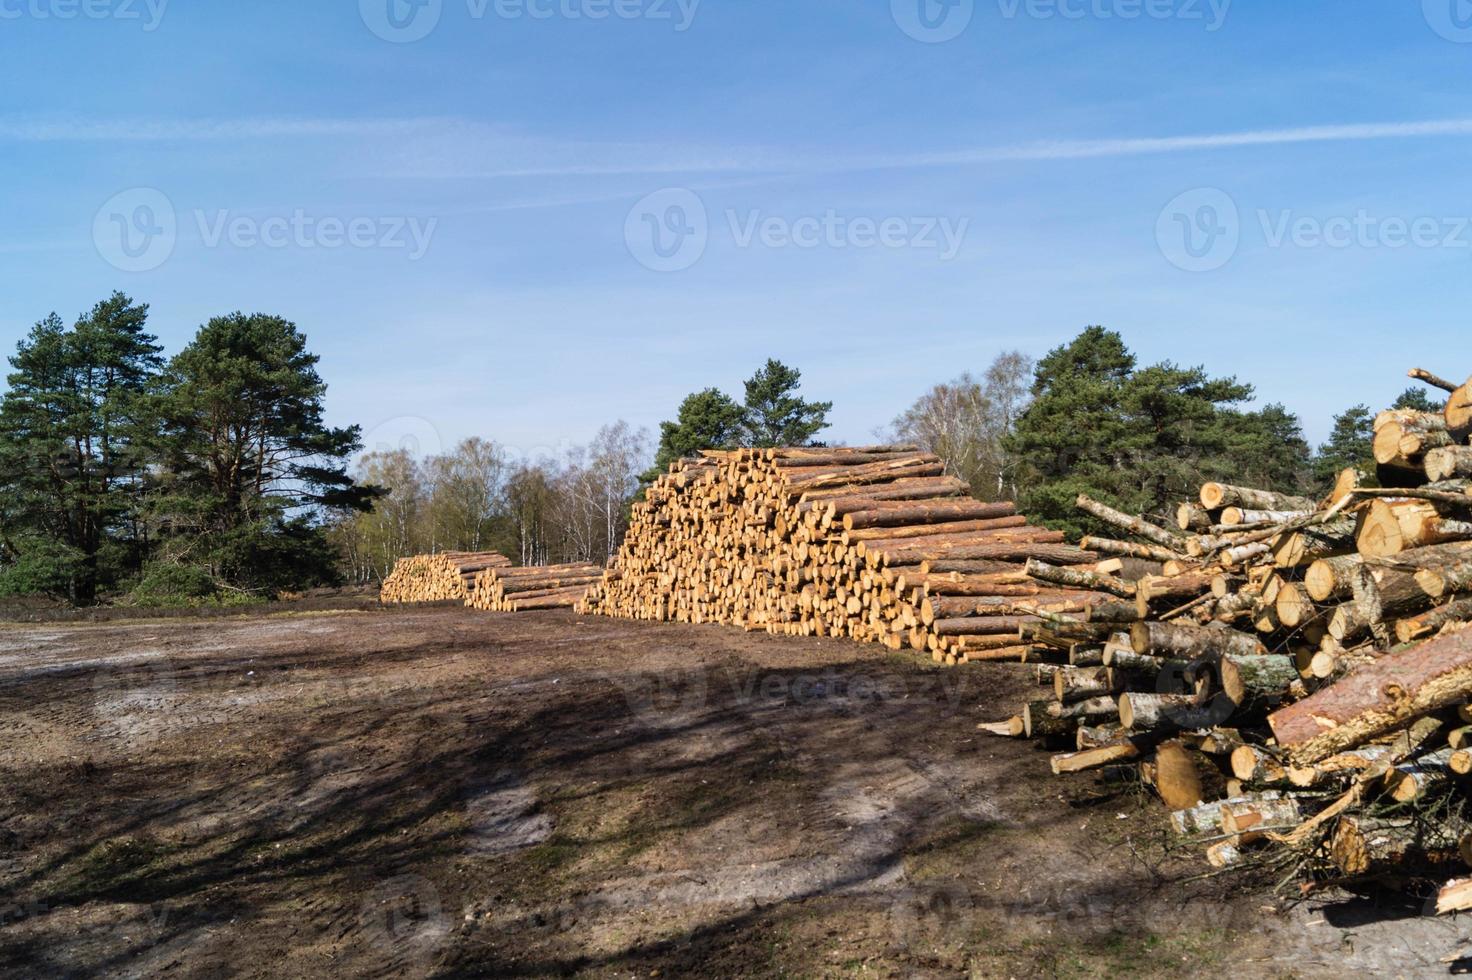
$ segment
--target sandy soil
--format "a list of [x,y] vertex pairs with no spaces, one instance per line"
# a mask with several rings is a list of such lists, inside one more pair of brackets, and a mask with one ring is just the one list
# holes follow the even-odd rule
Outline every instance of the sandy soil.
[[270,977],[385,976],[982,976],[1443,976],[1469,934],[1462,922],[1428,918],[1419,907],[1343,899],[1291,906],[1258,883],[1207,878],[1195,850],[1171,850],[1160,807],[1129,784],[1051,777],[1039,747],[976,734],[975,723],[1009,715],[1026,687],[1016,673],[992,666],[948,671],[850,642],[776,638],[718,628],[633,624],[554,613],[507,616],[440,608],[0,627],[0,973],[7,976]]

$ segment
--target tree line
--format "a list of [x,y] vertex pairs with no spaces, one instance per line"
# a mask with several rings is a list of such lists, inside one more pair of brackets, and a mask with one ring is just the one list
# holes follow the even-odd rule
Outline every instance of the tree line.
[[359,428],[332,428],[323,421],[325,386],[297,326],[275,315],[234,313],[209,319],[185,348],[169,359],[147,328],[148,308],[117,292],[67,325],[53,312],[19,341],[0,408],[0,594],[48,594],[85,606],[104,596],[129,595],[137,601],[245,597],[336,581],[338,559],[317,515],[327,510],[368,510],[382,490],[353,480],[347,462],[359,448]]
[[693,393],[681,402],[674,419],[661,424],[657,446],[622,420],[603,427],[588,445],[573,447],[558,457],[524,461],[497,443],[479,438],[466,439],[448,451],[419,459],[406,449],[379,450],[363,456],[354,474],[361,483],[386,488],[386,493],[369,512],[344,512],[331,517],[329,534],[341,553],[346,576],[354,583],[381,581],[401,556],[448,551],[498,551],[521,563],[606,562],[617,550],[627,529],[631,503],[671,462],[706,449],[805,444],[827,426],[831,402],[810,402],[798,396],[801,372],[770,359],[746,381],[741,402],[712,387]]
[[[833,403],[801,397],[801,372],[773,358],[747,379],[740,400],[712,387],[691,393],[660,427],[657,442],[619,420],[556,458],[523,459],[491,440],[470,437],[443,453],[421,458],[402,448],[361,453],[359,427],[333,428],[324,423],[325,385],[299,328],[277,315],[233,313],[208,320],[184,349],[168,359],[147,327],[148,308],[117,292],[67,326],[53,313],[18,343],[0,410],[0,595],[47,594],[84,606],[108,597],[139,603],[243,601],[321,585],[379,582],[405,554],[497,550],[524,564],[609,560],[623,539],[632,502],[670,463],[705,449],[819,444]],[[1251,385],[1168,362],[1142,366],[1118,333],[1094,325],[1035,362],[1018,351],[1005,352],[977,376],[967,372],[924,393],[875,438],[914,444],[935,453],[984,500],[1014,500],[1036,521],[1076,534],[1099,530],[1072,505],[1080,491],[1128,511],[1166,518],[1206,480],[1219,479],[1302,493],[1319,493],[1347,465],[1372,473],[1372,413],[1361,404],[1338,415],[1323,446],[1309,447],[1298,419],[1277,403],[1251,409]],[[1397,407],[1436,408],[1422,389],[1410,389]]]
[[629,506],[649,457],[647,436],[621,421],[602,427],[589,445],[573,447],[557,458],[521,460],[500,444],[477,437],[465,439],[448,451],[420,459],[406,449],[377,450],[362,457],[354,473],[362,483],[384,487],[386,492],[368,512],[340,511],[329,517],[329,535],[341,556],[345,578],[358,585],[381,581],[401,556],[452,551],[498,551],[525,565],[571,562],[606,562],[616,551],[628,526]]
[[[1176,504],[1196,497],[1202,482],[1218,480],[1308,495],[1327,493],[1339,471],[1354,466],[1373,480],[1373,414],[1366,405],[1355,405],[1334,418],[1330,439],[1315,449],[1306,442],[1299,419],[1278,403],[1248,410],[1255,388],[1236,379],[1211,377],[1204,367],[1185,367],[1169,362],[1142,366],[1117,332],[1093,325],[1034,363],[1018,352],[1003,353],[979,380],[968,374],[934,388],[898,417],[887,435],[932,450],[984,500],[1012,499],[1036,522],[1076,535],[1110,531],[1076,509],[1075,498],[1083,492],[1125,511],[1173,522]],[[1422,388],[1410,388],[1394,404],[1394,408],[1439,409]]]

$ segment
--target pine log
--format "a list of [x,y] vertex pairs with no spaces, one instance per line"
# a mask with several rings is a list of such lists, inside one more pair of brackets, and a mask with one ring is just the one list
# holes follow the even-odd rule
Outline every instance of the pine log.
[[1184,694],[1159,694],[1140,692],[1130,692],[1120,696],[1117,703],[1120,722],[1128,728],[1148,731],[1161,728],[1184,727],[1196,727],[1191,724],[1201,707],[1196,696]]
[[1239,656],[1257,656],[1266,654],[1266,649],[1257,638],[1227,628],[1194,626],[1180,623],[1138,622],[1131,627],[1131,643],[1136,654],[1162,656],[1170,655],[1190,660],[1204,657],[1215,658],[1228,654]]
[[1360,553],[1373,557],[1392,557],[1404,551],[1450,541],[1472,539],[1472,522],[1455,520],[1443,516],[1434,504],[1418,500],[1394,501],[1376,499],[1362,512],[1356,541]]
[[1061,565],[1077,565],[1097,560],[1096,554],[1066,545],[1024,543],[1002,543],[955,547],[946,549],[896,549],[882,554],[879,560],[882,565],[911,564],[934,560],[1012,560],[1021,562],[1029,558],[1035,558]]
[[1409,643],[1432,636],[1449,624],[1467,622],[1472,622],[1472,597],[1452,602],[1418,615],[1399,620],[1395,627],[1397,639],[1402,643]]
[[1233,506],[1256,510],[1275,511],[1314,511],[1315,502],[1305,498],[1252,488],[1210,482],[1203,485],[1200,492],[1200,505],[1213,512]]
[[1016,513],[1015,505],[1009,502],[990,503],[968,500],[957,501],[939,500],[845,513],[843,517],[843,527],[847,530],[880,527],[904,527],[921,524],[932,524],[971,520],[985,520],[1009,517]]
[[1297,766],[1311,764],[1393,730],[1434,710],[1472,700],[1472,629],[1433,640],[1405,652],[1388,655],[1360,669],[1335,684],[1271,714],[1268,720],[1275,736]]
[[1080,540],[1080,547],[1098,553],[1157,562],[1167,562],[1179,560],[1181,556],[1175,551],[1155,545],[1131,542],[1125,542],[1089,535]]
[[1280,568],[1293,568],[1320,559],[1353,551],[1356,541],[1356,521],[1351,518],[1345,518],[1334,522],[1283,534],[1273,545],[1274,564]]
[[1187,502],[1180,505],[1177,510],[1177,525],[1183,532],[1194,532],[1198,533],[1206,531],[1216,523],[1211,512],[1192,503]]
[[1099,502],[1093,500],[1086,495],[1080,494],[1075,502],[1077,507],[1096,518],[1169,550],[1174,551],[1183,546],[1183,540],[1180,536],[1140,518],[1123,513]]
[[1427,453],[1424,462],[1425,473],[1430,482],[1435,483],[1456,478],[1472,478],[1472,446],[1456,445],[1433,449]]
[[1455,383],[1447,380],[1425,369],[1415,368],[1408,371],[1408,376],[1414,379],[1422,381],[1429,385],[1450,393],[1455,392],[1459,386]]
[[1354,574],[1364,561],[1363,555],[1354,554],[1316,560],[1308,569],[1304,576],[1304,585],[1310,597],[1317,602],[1326,602],[1332,599],[1346,598],[1352,594]]
[[1457,593],[1472,591],[1472,557],[1464,557],[1447,564],[1443,564],[1438,567],[1431,565],[1422,568],[1415,573],[1416,583],[1427,595],[1435,599],[1442,599]]
[[1443,412],[1449,433],[1457,444],[1465,444],[1472,435],[1472,379],[1470,379],[1451,393]]
[[1171,740],[1160,745],[1156,751],[1154,788],[1164,803],[1173,810],[1189,809],[1201,803],[1204,795],[1198,755],[1187,748],[1178,740]]
[[1429,450],[1452,445],[1453,441],[1448,431],[1445,418],[1440,414],[1428,413],[1411,410],[1393,410],[1380,413],[1375,422],[1372,452],[1378,464],[1401,469],[1419,471],[1423,469],[1422,457]]
[[1127,739],[1112,745],[1104,746],[1051,756],[1050,764],[1052,771],[1055,775],[1078,772],[1099,768],[1118,762],[1139,757],[1141,749]]
[[842,544],[850,545],[873,540],[924,537],[982,531],[995,531],[1028,527],[1027,519],[1019,514],[1006,517],[958,521],[934,524],[920,524],[912,526],[884,526],[842,532]]
[[1071,588],[1098,591],[1124,598],[1132,598],[1137,590],[1133,584],[1110,576],[1092,572],[1055,566],[1037,559],[1029,559],[1026,565],[1026,571],[1029,576],[1040,581],[1067,586]]

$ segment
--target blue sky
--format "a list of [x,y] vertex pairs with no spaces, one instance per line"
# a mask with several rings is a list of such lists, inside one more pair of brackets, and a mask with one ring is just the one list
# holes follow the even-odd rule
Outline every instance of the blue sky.
[[802,368],[807,395],[835,401],[833,439],[863,442],[927,388],[1016,347],[1037,356],[1095,322],[1120,330],[1144,361],[1168,359],[1238,376],[1300,414],[1311,439],[1323,438],[1333,413],[1355,402],[1388,403],[1415,365],[1459,377],[1472,368],[1466,309],[1472,262],[1472,5],[1462,0],[1274,3],[1183,0],[259,0],[0,0],[0,148],[7,178],[0,185],[0,341],[7,348],[50,310],[69,318],[116,288],[152,305],[152,325],[172,353],[211,315],[244,308],[294,319],[321,356],[333,421],[361,423],[375,445],[414,435],[426,449],[478,434],[531,454],[583,441],[616,417],[653,429],[689,391],[714,384],[732,392],[769,355]]

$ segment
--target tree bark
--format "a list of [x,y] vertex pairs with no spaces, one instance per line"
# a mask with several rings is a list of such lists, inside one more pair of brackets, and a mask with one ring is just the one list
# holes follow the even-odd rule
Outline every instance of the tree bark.
[[1093,500],[1086,495],[1080,494],[1076,502],[1078,508],[1103,521],[1169,550],[1176,551],[1183,546],[1183,539],[1178,535],[1135,516],[1126,514]]
[[1202,485],[1199,502],[1209,511],[1217,511],[1233,506],[1256,510],[1275,511],[1314,511],[1315,502],[1307,498],[1292,496],[1271,491],[1212,482]]
[[1463,703],[1472,697],[1472,629],[1429,642],[1405,652],[1388,655],[1307,698],[1273,713],[1268,721],[1280,745],[1288,749],[1296,765],[1311,764],[1393,730],[1418,717],[1447,706]]

